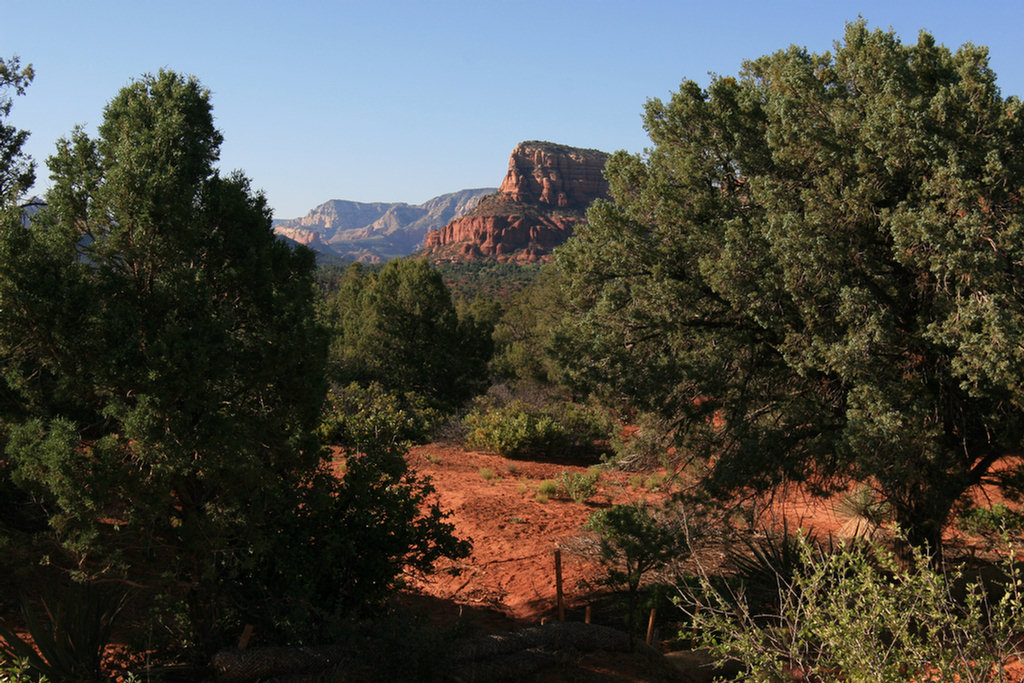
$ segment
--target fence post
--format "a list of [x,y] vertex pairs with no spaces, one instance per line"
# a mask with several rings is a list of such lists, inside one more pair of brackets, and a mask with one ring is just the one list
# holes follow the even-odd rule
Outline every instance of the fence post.
[[565,621],[565,612],[562,579],[561,552],[557,547],[554,552],[556,587],[556,593],[558,617],[558,621]]
[[654,632],[654,627],[656,618],[657,610],[656,608],[652,608],[650,612],[649,619],[648,628],[647,626],[646,643],[651,646]]

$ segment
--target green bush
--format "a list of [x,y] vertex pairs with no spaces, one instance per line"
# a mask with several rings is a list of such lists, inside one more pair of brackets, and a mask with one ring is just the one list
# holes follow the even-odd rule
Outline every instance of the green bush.
[[564,404],[552,407],[537,408],[518,399],[505,405],[494,407],[479,407],[470,412],[463,421],[467,431],[465,439],[468,448],[495,452],[507,457],[519,457],[546,454],[587,452],[593,450],[596,442],[607,438],[608,432],[607,422],[594,410],[572,404]]
[[441,414],[429,406],[424,398],[414,393],[398,394],[388,391],[379,383],[373,382],[366,386],[354,382],[329,392],[319,431],[322,438],[328,443],[342,446],[362,452],[369,448],[380,448],[384,445],[403,451],[408,445],[426,440],[435,426],[441,422]]
[[331,392],[320,430],[321,437],[346,450],[342,477],[327,469],[317,472],[318,484],[301,490],[305,494],[298,518],[278,520],[273,545],[265,552],[271,561],[247,565],[236,583],[263,587],[261,592],[249,591],[237,596],[238,605],[244,614],[268,615],[266,621],[252,621],[268,643],[308,644],[336,639],[348,618],[376,612],[409,571],[428,572],[440,557],[456,559],[469,555],[469,543],[456,538],[447,513],[439,507],[431,481],[409,470],[406,458],[409,443],[427,436],[436,415],[415,394],[397,396],[375,383],[365,386],[354,383]]
[[779,607],[766,614],[752,608],[740,591],[729,589],[703,575],[699,589],[683,588],[683,605],[702,644],[712,649],[722,661],[739,661],[747,668],[741,680],[763,682],[784,680],[842,680],[851,683],[881,683],[903,681],[1006,681],[1004,663],[1021,654],[1019,636],[1024,628],[1024,584],[1012,547],[996,578],[969,580],[963,573],[932,568],[930,557],[915,551],[902,561],[882,545],[864,542],[823,551],[815,548],[805,537],[796,538],[801,559],[791,577],[778,577]]
[[49,679],[44,676],[32,672],[27,661],[23,659],[20,659],[10,663],[4,663],[0,662],[0,683],[47,683]]
[[556,481],[558,494],[570,499],[576,503],[581,503],[596,494],[600,477],[600,472],[596,470],[589,470],[583,473],[571,473],[564,470],[558,477]]
[[628,601],[627,630],[632,638],[636,621],[635,617],[641,582],[646,574],[681,558],[689,552],[685,530],[681,525],[670,521],[664,510],[653,512],[645,504],[616,505],[590,514],[585,526],[587,530],[596,533],[600,540],[600,558],[608,573],[605,581],[609,586],[626,588]]
[[997,535],[1003,532],[1012,533],[1017,533],[1024,529],[1024,511],[1014,510],[1002,503],[997,502],[988,507],[979,507],[973,508],[959,518],[959,526],[966,532],[984,536],[990,536]]
[[818,546],[817,536],[801,531],[794,535],[785,524],[779,532],[765,530],[764,535],[757,539],[745,539],[739,544],[731,546],[726,557],[726,566],[732,570],[735,578],[743,588],[744,595],[750,606],[760,611],[778,609],[780,594],[793,589],[795,577],[806,568],[805,563],[808,557],[801,551],[804,544],[814,547]]
[[558,490],[558,484],[553,480],[548,479],[543,481],[539,484],[535,498],[538,502],[547,503],[549,499],[557,494]]
[[588,452],[604,448],[610,441],[616,425],[606,410],[596,406],[568,402],[559,404],[553,412],[554,417],[570,437],[570,447],[575,450]]
[[564,442],[564,433],[550,416],[531,409],[521,402],[516,401],[505,406],[482,411],[476,410],[469,413],[464,421],[467,429],[466,440],[467,447],[474,449],[493,451],[505,456],[521,456],[553,449],[560,448]]

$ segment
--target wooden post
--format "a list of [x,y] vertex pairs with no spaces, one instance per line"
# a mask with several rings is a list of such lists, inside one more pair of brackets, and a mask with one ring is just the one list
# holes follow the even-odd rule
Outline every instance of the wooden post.
[[650,612],[649,619],[648,628],[647,626],[646,643],[650,646],[652,642],[657,611],[656,608],[652,608]]
[[591,605],[588,604],[585,609],[585,624],[591,624],[592,610]]
[[246,649],[254,633],[254,625],[246,623],[244,627],[243,632],[240,637],[238,642],[237,649],[243,651]]
[[565,621],[565,611],[562,578],[561,555],[560,549],[556,548],[554,552],[556,587],[556,593],[558,617],[558,621]]

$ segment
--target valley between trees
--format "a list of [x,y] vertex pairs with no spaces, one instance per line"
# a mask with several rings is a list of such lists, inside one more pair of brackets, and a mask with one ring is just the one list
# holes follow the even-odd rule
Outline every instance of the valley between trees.
[[[642,644],[653,607],[659,648],[703,652],[739,680],[966,681],[1019,680],[1024,616],[1021,569],[1024,413],[1024,122],[1019,99],[1001,95],[983,48],[945,49],[924,32],[913,46],[860,20],[827,55],[792,47],[745,63],[738,75],[684,83],[669,101],[649,100],[644,121],[653,145],[644,155],[613,154],[605,168],[612,199],[592,202],[585,220],[545,267],[433,266],[422,257],[318,270],[311,251],[276,240],[266,200],[241,171],[222,176],[210,94],[196,78],[166,71],[139,77],[109,101],[96,136],[74,129],[47,160],[52,186],[42,201],[27,200],[36,165],[21,153],[26,133],[6,124],[12,105],[35,75],[16,58],[0,61],[0,571],[2,681],[86,681],[120,678],[255,680],[294,674],[336,680],[695,680]],[[524,627],[552,613],[555,547],[573,620],[591,602],[600,626]],[[808,519],[813,499],[829,501],[832,517]],[[469,612],[436,622],[454,604]]]

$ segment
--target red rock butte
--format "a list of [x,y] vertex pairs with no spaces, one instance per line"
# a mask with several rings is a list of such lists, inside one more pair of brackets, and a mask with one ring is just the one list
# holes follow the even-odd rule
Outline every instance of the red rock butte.
[[553,249],[566,241],[573,233],[576,226],[584,221],[587,206],[596,199],[608,197],[608,184],[602,173],[609,154],[597,150],[577,148],[547,142],[530,141],[519,144],[511,154],[507,173],[497,193],[485,197],[469,213],[426,235],[423,252],[434,262],[492,259],[500,261],[533,262],[548,260]]

